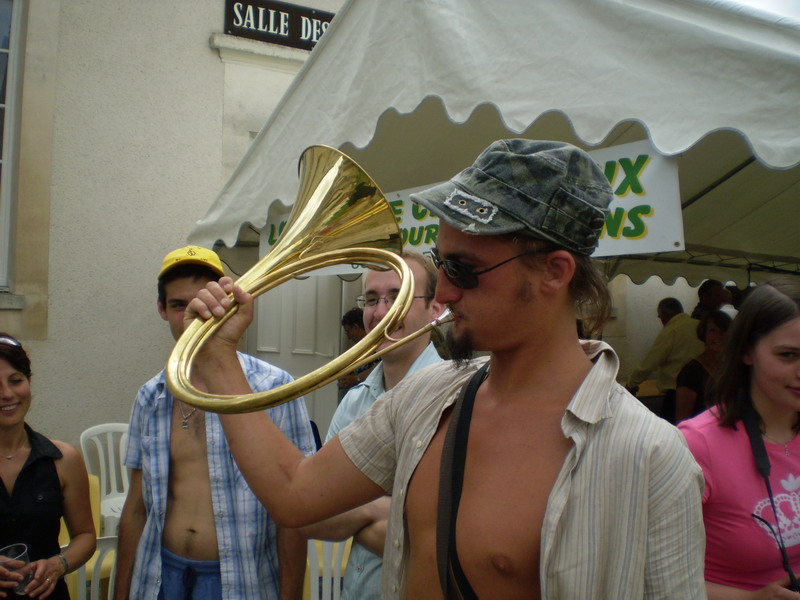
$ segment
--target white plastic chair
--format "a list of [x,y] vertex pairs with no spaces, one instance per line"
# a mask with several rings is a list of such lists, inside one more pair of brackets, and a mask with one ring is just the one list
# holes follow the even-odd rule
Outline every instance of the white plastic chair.
[[100,483],[100,508],[102,535],[112,536],[117,534],[117,527],[129,485],[128,471],[124,464],[124,456],[127,443],[128,423],[106,423],[91,427],[82,432],[80,439],[81,450],[89,473],[97,475]]
[[89,575],[87,578],[86,565],[81,566],[74,574],[77,578],[76,589],[77,600],[112,600],[116,570],[116,558],[117,540],[116,536],[97,537],[97,547],[94,555],[87,564],[91,566]]
[[306,589],[303,598],[314,600],[340,600],[342,584],[352,542],[352,537],[346,541],[342,542],[331,542],[312,539],[308,541],[308,557]]

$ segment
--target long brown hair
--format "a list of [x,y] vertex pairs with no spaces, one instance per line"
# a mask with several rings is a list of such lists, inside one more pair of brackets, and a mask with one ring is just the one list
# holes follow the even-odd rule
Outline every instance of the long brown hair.
[[[572,255],[575,261],[576,267],[573,277],[569,284],[569,291],[584,333],[588,337],[599,335],[604,325],[611,316],[612,308],[612,301],[605,276],[601,270],[598,261],[589,256],[577,253],[564,249]],[[522,251],[534,251],[540,248],[553,248],[540,239],[514,234],[507,234],[507,238]],[[539,255],[534,255],[522,257],[523,262],[535,267]]]
[[711,383],[710,391],[712,400],[717,407],[720,424],[729,427],[735,427],[737,422],[741,420],[745,411],[753,403],[750,397],[751,381],[751,367],[745,364],[743,359],[748,352],[753,349],[760,339],[778,327],[800,316],[800,282],[786,279],[776,279],[755,287],[743,303],[727,334],[727,342],[720,367]]

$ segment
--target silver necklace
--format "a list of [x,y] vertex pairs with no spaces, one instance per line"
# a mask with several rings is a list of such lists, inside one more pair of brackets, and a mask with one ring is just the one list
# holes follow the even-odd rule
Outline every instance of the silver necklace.
[[188,414],[184,412],[183,408],[183,404],[180,400],[178,404],[179,405],[179,409],[182,417],[181,426],[184,429],[188,429],[189,420],[197,410],[197,407],[193,407]]
[[24,447],[24,444],[18,448],[14,454],[8,455],[0,455],[1,456],[5,459],[7,460],[11,460],[15,458]]
[[785,454],[787,457],[791,455],[790,454],[789,446],[794,440],[797,436],[797,432],[794,432],[794,434],[788,442],[784,443],[779,442],[775,440],[769,436],[765,433],[762,434],[767,440],[775,444],[782,445],[784,448]]

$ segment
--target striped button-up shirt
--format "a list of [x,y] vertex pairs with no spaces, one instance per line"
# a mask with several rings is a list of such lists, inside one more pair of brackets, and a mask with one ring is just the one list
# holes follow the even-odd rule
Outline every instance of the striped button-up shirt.
[[[232,457],[217,414],[204,412],[211,495],[220,561],[222,596],[224,600],[276,600],[278,596],[279,570],[276,539],[276,525],[250,489]],[[132,410],[125,464],[131,469],[142,469],[142,485],[147,518],[138,546],[131,585],[130,598],[156,600],[160,587],[161,560],[160,554],[169,485],[170,435],[174,400],[167,390],[163,371],[140,388]],[[300,450],[309,455],[314,452],[315,445],[304,400],[298,399],[266,411],[272,420]],[[293,380],[287,372],[241,352],[239,358],[244,372],[254,392],[266,391]]]
[[[705,597],[703,574],[704,541],[701,502],[704,479],[678,430],[653,414],[615,382],[619,361],[607,343],[584,341],[584,351],[595,364],[568,405],[561,422],[563,434],[573,442],[549,496],[541,533],[541,597],[550,600],[587,599],[672,598],[684,600]],[[463,385],[484,360],[476,360],[469,369],[457,370],[449,363],[432,366],[405,380],[376,402],[367,414],[339,434],[345,452],[360,470],[393,496],[384,559],[382,588],[384,599],[404,598],[405,567],[409,550],[408,532],[404,529],[404,501],[410,478],[435,432],[444,410],[455,402]]]

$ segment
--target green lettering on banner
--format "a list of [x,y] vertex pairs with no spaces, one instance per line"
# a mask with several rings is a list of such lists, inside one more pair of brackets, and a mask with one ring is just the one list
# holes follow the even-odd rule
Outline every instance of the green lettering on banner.
[[618,239],[621,233],[622,226],[625,219],[625,209],[618,207],[614,211],[610,211],[606,217],[605,223],[600,238],[605,237],[606,233],[613,239]]
[[[600,237],[604,238],[606,234],[613,239],[618,239],[622,236],[626,239],[640,239],[646,236],[648,231],[647,224],[644,219],[653,215],[654,211],[652,207],[648,205],[639,205],[627,211],[623,207],[618,207],[608,214]],[[630,225],[626,225],[629,221]]]
[[402,219],[403,212],[403,208],[404,204],[402,199],[395,200],[389,201],[389,204],[395,217],[397,222],[400,223]]
[[438,234],[438,224],[427,224],[429,225],[417,226],[409,228],[401,228],[401,237],[403,246],[408,246],[417,247],[423,245],[430,245],[435,244]]
[[619,162],[626,176],[615,191],[615,195],[624,196],[630,191],[637,195],[641,195],[645,194],[644,188],[639,180],[639,176],[644,170],[650,160],[650,156],[642,154],[638,156],[634,164],[627,158],[621,158]]
[[653,207],[646,205],[641,205],[633,208],[628,212],[628,218],[631,224],[623,229],[623,236],[627,239],[641,239],[647,235],[647,225],[643,219],[652,216],[654,212]]
[[270,224],[270,230],[268,240],[269,246],[274,246],[278,239],[282,233],[286,224],[286,221],[281,221],[276,232],[276,228],[275,224]]
[[415,220],[421,221],[428,217],[430,213],[429,213],[428,209],[421,205],[412,202],[412,215]]
[[430,224],[425,226],[426,233],[424,243],[430,245],[435,244],[438,236],[438,232],[439,228],[438,224]]
[[624,178],[614,191],[615,196],[626,196],[630,191],[637,195],[644,195],[646,192],[639,178],[640,174],[644,171],[651,158],[649,155],[643,154],[638,156],[634,162],[627,158],[621,158],[617,161],[607,161],[604,166],[604,173],[610,184],[613,186],[618,172],[618,166],[621,166],[624,173]]

